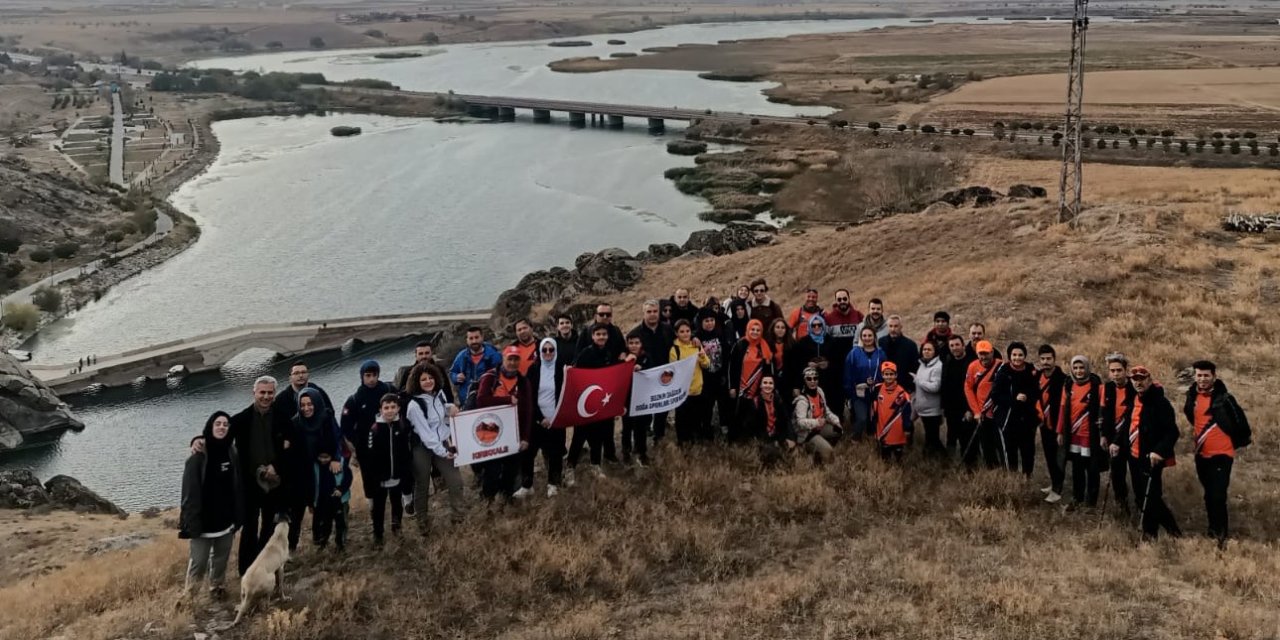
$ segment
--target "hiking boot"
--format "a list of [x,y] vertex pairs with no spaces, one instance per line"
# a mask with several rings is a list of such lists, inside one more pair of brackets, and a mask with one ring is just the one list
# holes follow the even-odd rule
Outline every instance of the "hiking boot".
[[1058,493],[1051,490],[1044,500],[1046,502],[1051,504],[1055,504],[1062,500],[1062,496]]
[[523,499],[532,495],[533,493],[531,488],[522,487],[513,493],[512,497],[515,499]]
[[1054,492],[1054,489],[1052,485],[1044,487],[1039,490],[1043,494],[1048,494]]
[[415,516],[414,497],[412,494],[402,495],[402,506],[404,515],[411,517]]
[[546,497],[555,497],[559,492],[559,488],[555,485],[548,485],[546,493]]

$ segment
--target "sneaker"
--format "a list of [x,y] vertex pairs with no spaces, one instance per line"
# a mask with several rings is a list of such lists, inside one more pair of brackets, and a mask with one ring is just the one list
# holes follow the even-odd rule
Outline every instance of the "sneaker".
[[415,516],[414,497],[412,494],[402,495],[402,501],[403,511],[405,515],[411,517]]
[[1052,504],[1058,503],[1062,498],[1062,496],[1056,492],[1050,491],[1046,497],[1045,502]]
[[548,485],[546,493],[547,497],[555,497],[559,492],[557,485]]
[[604,471],[602,466],[597,465],[593,467],[593,472],[596,478],[602,479],[607,477]]
[[571,487],[575,486],[576,482],[575,476],[573,467],[565,470],[564,475],[564,485],[567,487]]
[[516,499],[522,499],[530,496],[534,493],[531,488],[522,487],[514,493],[512,497]]
[[1052,485],[1044,487],[1039,490],[1043,494],[1048,494],[1053,492],[1053,487]]

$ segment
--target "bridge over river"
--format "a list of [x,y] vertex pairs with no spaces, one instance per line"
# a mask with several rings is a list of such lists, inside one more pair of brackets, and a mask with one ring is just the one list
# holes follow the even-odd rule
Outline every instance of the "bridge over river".
[[141,376],[162,377],[179,364],[192,373],[219,368],[237,355],[249,349],[266,349],[284,358],[337,349],[352,339],[369,342],[447,331],[461,325],[486,323],[491,315],[489,309],[443,313],[401,314],[287,323],[246,325],[106,356],[98,356],[96,362],[77,371],[78,363],[54,365],[36,365],[28,367],[34,375],[60,393],[77,391],[94,384],[116,385],[126,383]]

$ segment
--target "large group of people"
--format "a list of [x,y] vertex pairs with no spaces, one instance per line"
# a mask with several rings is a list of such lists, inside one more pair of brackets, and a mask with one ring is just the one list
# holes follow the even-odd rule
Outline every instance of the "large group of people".
[[[667,299],[644,301],[639,322],[624,334],[609,303],[600,303],[583,331],[566,313],[555,316],[540,340],[535,322],[523,318],[509,328],[516,338],[500,349],[476,326],[465,331],[465,345],[447,365],[436,359],[432,342],[417,344],[413,363],[399,368],[389,383],[375,360],[362,363],[359,384],[339,407],[310,378],[305,362],[293,363],[286,387],[267,375],[254,381],[252,405],[236,414],[214,413],[193,442],[183,478],[181,536],[190,539],[189,585],[208,574],[215,596],[220,593],[234,534],[240,532],[238,565],[243,573],[265,543],[277,519],[288,518],[290,551],[299,545],[305,512],[312,512],[312,543],[346,548],[353,462],[359,469],[375,544],[383,542],[389,503],[392,534],[399,534],[406,514],[428,529],[428,494],[442,485],[450,518],[463,518],[465,481],[458,465],[450,419],[463,410],[502,405],[517,406],[520,452],[469,466],[481,496],[488,501],[516,501],[533,497],[539,455],[545,471],[548,498],[575,484],[586,450],[588,474],[603,478],[610,466],[648,467],[673,428],[675,447],[758,446],[762,465],[773,466],[804,458],[825,465],[842,449],[867,443],[892,464],[901,464],[921,428],[921,463],[1010,470],[1032,479],[1038,456],[1048,469],[1049,484],[1041,490],[1047,503],[1062,501],[1069,469],[1071,509],[1091,509],[1112,496],[1120,513],[1136,512],[1144,537],[1182,533],[1163,496],[1163,471],[1175,464],[1180,430],[1168,391],[1146,367],[1117,352],[1105,355],[1105,382],[1085,354],[1064,358],[1065,372],[1054,346],[1009,341],[1001,353],[981,322],[971,322],[965,336],[953,330],[951,314],[939,310],[920,341],[907,337],[901,316],[886,314],[884,301],[873,297],[860,313],[847,289],[835,290],[830,308],[821,307],[819,290],[807,289],[799,306],[784,312],[761,277],[722,301],[710,296],[699,306],[685,287]],[[623,416],[619,421],[607,420],[564,430],[551,426],[568,367],[599,368],[626,362],[638,370],[696,357],[688,398],[670,415]],[[1251,443],[1250,423],[1209,360],[1194,363],[1194,383],[1186,390],[1182,413],[1193,438],[1189,450],[1204,492],[1210,535],[1221,543],[1228,537],[1227,491],[1236,452]]]

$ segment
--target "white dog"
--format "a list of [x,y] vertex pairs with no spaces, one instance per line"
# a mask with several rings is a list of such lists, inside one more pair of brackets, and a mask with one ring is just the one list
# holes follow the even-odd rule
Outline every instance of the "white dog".
[[258,599],[265,598],[269,605],[273,592],[278,592],[282,599],[287,599],[284,593],[283,584],[284,568],[289,556],[287,535],[289,526],[287,521],[277,522],[272,536],[242,577],[241,584],[241,601],[237,609],[237,615],[231,626],[236,626],[241,620],[257,603]]

